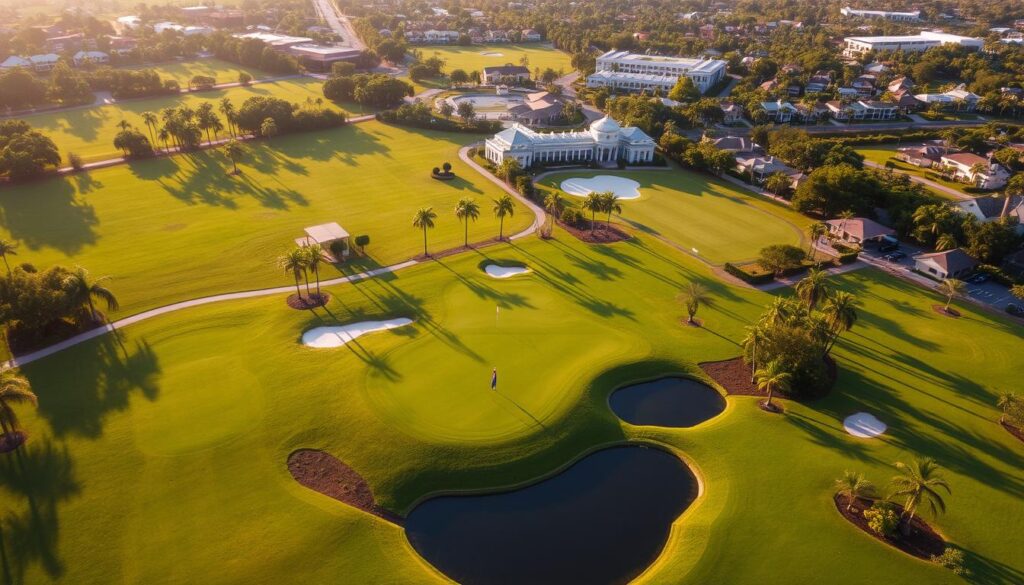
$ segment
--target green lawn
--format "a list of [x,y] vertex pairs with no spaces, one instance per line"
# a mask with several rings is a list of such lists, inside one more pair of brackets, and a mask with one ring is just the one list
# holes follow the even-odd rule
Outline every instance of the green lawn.
[[[969,194],[964,190],[965,184],[947,180],[939,175],[936,171],[925,169],[894,159],[898,144],[887,143],[854,148],[857,152],[864,156],[867,161],[880,165],[884,165],[888,162],[892,162],[895,170],[907,174],[925,178],[942,185],[956,190],[965,194]],[[927,190],[945,199],[955,199],[949,194],[925,185]]]
[[[230,98],[238,109],[247,98],[255,96],[272,96],[298,103],[304,102],[308,98],[322,98],[322,81],[303,77],[293,79],[218,90],[146,99],[127,100],[114,104],[30,115],[22,118],[34,127],[53,139],[64,157],[70,152],[78,153],[86,162],[120,156],[121,152],[113,146],[114,137],[119,130],[118,123],[123,119],[149,134],[140,114],[147,111],[158,113],[161,109],[186,104],[194,108],[203,102],[212,102],[216,106],[224,96]],[[344,108],[351,113],[363,113],[361,108],[353,104]]]
[[[204,152],[134,163],[0,190],[0,236],[20,242],[17,259],[43,267],[58,264],[87,266],[94,274],[114,276],[113,288],[122,302],[121,315],[201,295],[287,284],[291,281],[275,265],[276,257],[293,245],[305,226],[336,221],[354,235],[369,234],[368,265],[394,263],[422,253],[422,233],[411,226],[413,213],[422,206],[433,206],[439,217],[429,236],[433,251],[461,245],[464,231],[452,211],[458,198],[474,196],[481,205],[481,219],[469,226],[471,242],[496,237],[499,226],[491,211],[493,201],[502,191],[459,161],[457,149],[475,136],[427,132],[368,122],[333,130],[277,137],[270,142],[252,141],[239,165],[244,174],[236,178],[225,174],[230,164],[221,152]],[[533,217],[525,208],[517,204],[515,216],[505,221],[506,234],[531,224]],[[450,161],[459,178],[445,182],[430,178],[430,169]],[[337,270],[327,269],[323,277],[338,276]]]
[[[417,47],[424,59],[437,56],[445,60],[444,73],[448,74],[455,69],[461,69],[469,73],[473,71],[481,72],[484,67],[510,64],[519,65],[523,57],[527,57],[532,76],[535,69],[542,71],[548,68],[568,74],[573,70],[570,55],[547,44],[534,43],[530,44],[495,44],[464,46],[429,46]],[[417,92],[436,87],[448,88],[446,83],[439,83],[435,80],[425,80],[419,83],[414,83]]]
[[[831,504],[832,480],[850,468],[884,485],[893,473],[892,462],[920,455],[937,457],[953,489],[948,513],[936,522],[947,538],[966,550],[978,584],[1024,581],[1020,530],[1024,446],[996,425],[995,391],[1016,386],[1022,341],[1019,328],[969,309],[955,321],[932,312],[929,294],[869,268],[835,279],[862,300],[860,323],[836,347],[842,374],[832,395],[807,405],[786,402],[786,415],[769,415],[756,408],[754,397],[731,397],[723,415],[693,429],[637,428],[617,421],[605,403],[613,387],[663,373],[694,371],[696,362],[733,356],[748,324],[772,298],[769,294],[723,285],[701,264],[646,236],[607,247],[587,247],[558,232],[554,241],[535,240],[485,250],[490,257],[525,262],[534,274],[501,282],[482,275],[476,253],[419,266],[391,277],[335,288],[330,312],[293,312],[277,297],[203,307],[126,328],[122,348],[108,338],[95,340],[23,368],[41,399],[38,411],[18,408],[32,440],[19,456],[0,456],[3,563],[11,582],[47,583],[168,582],[267,582],[364,582],[439,583],[443,579],[415,554],[399,528],[298,486],[289,476],[284,460],[296,447],[324,448],[359,470],[388,508],[403,512],[418,498],[439,490],[498,487],[545,474],[598,444],[631,438],[659,442],[691,461],[704,482],[704,494],[675,524],[665,550],[639,583],[674,583],[962,583],[952,573],[889,548],[845,523]],[[320,323],[402,315],[416,319],[408,328],[366,336],[347,348],[309,351],[296,342],[302,330]],[[693,279],[710,286],[715,304],[700,311],[706,328],[681,327],[676,293]],[[877,414],[891,430],[879,440],[858,440],[842,432],[842,417],[864,409]],[[493,365],[503,370],[500,393],[486,388]]]
[[689,251],[696,248],[701,257],[714,264],[743,261],[756,258],[760,249],[771,244],[802,244],[809,219],[787,208],[709,176],[674,167],[670,170],[626,171],[571,171],[556,173],[542,179],[537,187],[543,192],[557,190],[567,202],[580,206],[582,198],[568,195],[558,188],[565,179],[609,174],[630,178],[640,183],[641,199],[621,201],[622,209],[621,220],[642,231],[663,237]]
[[238,81],[239,72],[248,72],[256,80],[275,76],[258,69],[251,68],[214,58],[183,61],[174,61],[156,64],[148,64],[122,68],[126,69],[147,69],[156,71],[162,79],[175,79],[182,88],[187,88],[189,82],[194,76],[199,75],[214,77],[218,83],[233,83]]

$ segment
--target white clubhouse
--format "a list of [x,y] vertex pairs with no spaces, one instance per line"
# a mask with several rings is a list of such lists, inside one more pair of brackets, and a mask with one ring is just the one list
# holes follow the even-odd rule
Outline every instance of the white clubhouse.
[[637,127],[621,127],[612,117],[607,116],[592,123],[587,131],[548,133],[539,133],[518,123],[486,140],[486,158],[497,165],[510,157],[518,161],[521,167],[526,168],[536,163],[566,163],[595,161],[602,163],[614,163],[620,159],[629,163],[648,162],[653,160],[655,149],[655,141]]
[[685,75],[690,78],[697,89],[703,93],[721,81],[725,76],[727,63],[722,60],[656,56],[611,50],[597,58],[595,73],[587,77],[587,87],[609,87],[617,90],[630,91],[639,91],[660,89],[664,92],[671,90],[681,76]]

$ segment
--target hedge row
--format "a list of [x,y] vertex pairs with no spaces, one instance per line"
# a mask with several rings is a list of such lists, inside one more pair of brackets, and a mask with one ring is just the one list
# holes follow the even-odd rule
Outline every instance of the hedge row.
[[756,274],[752,274],[731,263],[725,263],[723,268],[728,273],[752,285],[766,284],[772,282],[775,276],[770,273]]

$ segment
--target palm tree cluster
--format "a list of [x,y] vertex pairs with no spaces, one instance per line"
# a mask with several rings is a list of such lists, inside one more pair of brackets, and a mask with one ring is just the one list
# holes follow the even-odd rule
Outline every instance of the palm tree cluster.
[[[324,298],[321,293],[319,271],[321,266],[325,263],[330,262],[330,258],[319,243],[309,242],[304,245],[295,247],[278,259],[278,265],[286,274],[290,274],[295,280],[296,293],[299,299],[312,299],[316,302],[322,302]],[[315,293],[310,293],[310,273],[315,278]],[[300,284],[304,279],[305,285],[305,296],[304,298]]]
[[814,269],[796,285],[796,298],[776,298],[753,326],[749,327],[747,335],[742,342],[744,360],[751,366],[752,381],[774,378],[778,372],[789,374],[787,378],[775,381],[771,388],[761,387],[765,391],[773,390],[807,392],[825,388],[828,383],[825,360],[841,334],[851,329],[857,320],[856,301],[852,294],[833,288],[829,282],[826,273]]
[[[933,519],[947,510],[943,494],[951,494],[950,486],[942,476],[938,465],[932,458],[914,459],[910,463],[896,462],[894,466],[898,473],[890,480],[889,493],[884,499],[902,506],[901,527],[904,534],[909,534],[913,518],[924,508]],[[864,474],[847,471],[835,483],[838,495],[847,499],[847,511],[856,500],[873,500],[877,498],[877,491],[874,485],[865,479]]]
[[0,445],[4,445],[8,449],[17,444],[20,439],[18,432],[20,428],[19,421],[13,406],[20,404],[30,404],[34,406],[38,403],[37,396],[33,393],[29,382],[21,375],[13,370],[0,371]]
[[[464,197],[458,200],[454,209],[454,214],[464,227],[464,246],[468,246],[468,231],[469,223],[479,219],[481,211],[480,205],[472,197]],[[433,229],[438,216],[431,206],[418,209],[414,215],[412,224],[414,228],[422,230],[423,236],[424,256],[429,256],[428,243],[428,230]],[[493,200],[492,212],[499,221],[499,240],[504,239],[503,230],[504,219],[515,215],[515,201],[510,195],[506,194]]]
[[1009,424],[1016,427],[1024,427],[1024,399],[1015,392],[1006,391],[999,394],[997,398],[996,405],[1001,411],[1000,422],[1004,424]]
[[591,212],[591,233],[594,232],[596,224],[596,215],[599,213],[607,214],[606,227],[610,229],[610,222],[612,213],[621,213],[622,208],[619,202],[619,198],[614,192],[591,192],[585,198],[583,204],[583,208]]
[[149,132],[150,139],[153,144],[162,143],[164,152],[169,152],[172,146],[179,150],[187,150],[196,148],[201,145],[204,133],[207,143],[212,145],[219,137],[219,133],[227,129],[231,137],[236,137],[237,128],[235,124],[236,110],[230,99],[224,97],[216,108],[209,102],[204,102],[194,109],[185,104],[174,108],[164,108],[158,113],[145,111],[141,116]]

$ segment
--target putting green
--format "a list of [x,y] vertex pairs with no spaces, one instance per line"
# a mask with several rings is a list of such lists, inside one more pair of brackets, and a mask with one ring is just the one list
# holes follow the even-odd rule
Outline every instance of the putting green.
[[560,186],[567,179],[612,175],[640,182],[640,199],[622,200],[621,220],[643,232],[666,239],[689,251],[696,249],[700,257],[714,264],[755,259],[760,249],[771,244],[786,244],[803,245],[805,229],[812,221],[782,205],[766,200],[720,180],[673,166],[670,170],[624,171],[565,171],[545,176],[537,185],[542,192],[556,191],[571,205],[581,208],[581,199],[561,191]]
[[[400,262],[423,252],[423,232],[412,227],[412,216],[419,207],[432,206],[439,216],[428,236],[432,251],[461,246],[465,232],[453,211],[459,197],[475,197],[481,208],[480,219],[469,226],[470,242],[497,237],[500,224],[492,213],[493,201],[504,192],[458,160],[458,148],[475,137],[406,129],[371,121],[328,131],[276,137],[272,142],[251,142],[239,162],[241,176],[229,176],[230,163],[221,152],[206,152],[130,164],[3,189],[0,195],[0,236],[20,242],[17,260],[41,267],[57,264],[86,266],[94,275],[112,275],[112,287],[122,304],[121,314],[208,294],[292,284],[276,263],[277,257],[291,247],[307,226],[336,221],[353,235],[369,234],[368,259],[359,259],[339,270],[327,265],[320,275],[326,279],[370,267]],[[517,202],[514,216],[505,219],[505,235],[530,226],[533,216]],[[458,178],[449,182],[431,179],[429,169],[450,161]]]
[[[832,482],[846,469],[861,471],[882,487],[894,473],[892,462],[918,456],[935,456],[954,491],[936,525],[965,553],[978,583],[1019,582],[1024,576],[1016,514],[1024,488],[1021,444],[999,427],[994,395],[1020,377],[1014,357],[1024,349],[1019,326],[965,306],[955,321],[930,311],[938,297],[873,269],[850,272],[833,281],[860,299],[858,324],[836,346],[840,378],[833,394],[808,404],[786,403],[786,415],[769,415],[756,408],[754,397],[730,397],[724,414],[693,429],[633,427],[613,416],[605,401],[614,388],[641,379],[696,370],[695,362],[727,358],[772,295],[715,281],[707,267],[648,236],[609,246],[585,246],[556,231],[556,240],[530,240],[436,261],[385,277],[333,288],[331,305],[314,313],[289,310],[281,296],[205,306],[126,327],[123,348],[105,336],[24,367],[40,400],[39,409],[17,408],[32,437],[18,458],[0,457],[0,500],[6,520],[0,542],[13,582],[50,583],[201,581],[217,574],[225,582],[288,581],[300,570],[304,580],[372,582],[384,574],[401,583],[444,583],[412,550],[400,528],[301,487],[289,475],[284,462],[296,448],[323,448],[360,471],[385,507],[401,512],[430,492],[503,487],[548,473],[597,445],[626,439],[656,441],[693,462],[704,484],[704,494],[675,524],[664,551],[638,583],[866,583],[881,575],[894,584],[963,582],[949,571],[907,556],[848,526],[831,504]],[[309,327],[400,316],[416,318],[409,327],[367,335],[335,351],[302,347],[298,336]],[[705,328],[684,327],[675,295],[691,280],[706,284],[714,303],[699,310]],[[841,429],[845,415],[872,411],[890,427],[885,436],[866,443]],[[531,274],[506,281],[491,281],[478,268],[486,259],[530,265]],[[493,366],[499,367],[501,406],[487,384]],[[967,339],[993,351],[979,356],[962,352]]]

